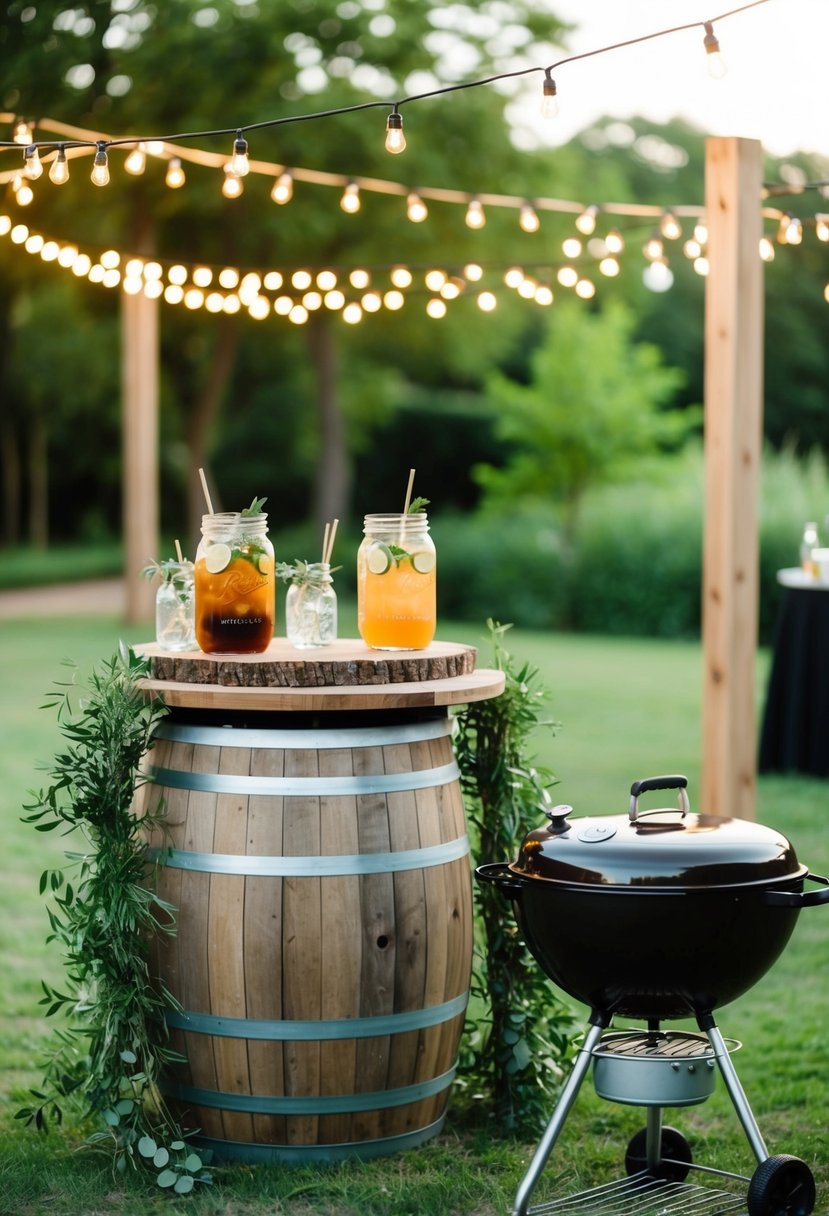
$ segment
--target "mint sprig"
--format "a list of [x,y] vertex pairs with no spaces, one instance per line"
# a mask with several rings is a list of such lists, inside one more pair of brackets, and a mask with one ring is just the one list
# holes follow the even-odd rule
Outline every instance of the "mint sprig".
[[267,497],[254,497],[249,507],[243,509],[240,514],[243,516],[252,516],[261,514],[263,506],[267,500]]

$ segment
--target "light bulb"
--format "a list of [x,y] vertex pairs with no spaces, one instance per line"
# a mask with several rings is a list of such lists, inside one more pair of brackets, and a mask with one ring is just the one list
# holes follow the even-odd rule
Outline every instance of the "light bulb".
[[705,245],[708,240],[708,230],[707,226],[704,222],[700,221],[694,226],[694,237],[701,245]]
[[796,245],[802,243],[802,222],[798,217],[790,216],[786,232],[786,243],[790,245]]
[[713,31],[713,26],[711,22],[704,22],[705,33],[704,44],[708,74],[714,79],[722,79],[727,71],[727,67],[721,55],[719,42]]
[[616,258],[612,256],[607,256],[599,261],[599,269],[600,273],[607,277],[617,277],[620,271],[620,265]]
[[13,141],[18,144],[28,146],[32,144],[33,130],[32,126],[28,121],[20,119],[15,124],[13,134]]
[[469,203],[465,218],[466,225],[471,229],[477,230],[485,227],[486,219],[482,205],[478,199],[472,199]]
[[247,141],[242,137],[241,132],[237,132],[237,136],[234,144],[234,148],[230,163],[230,171],[240,178],[246,176],[250,170]]
[[491,312],[496,308],[497,304],[496,296],[491,292],[486,291],[480,293],[477,298],[477,304],[480,310],[486,312]]
[[244,190],[244,184],[242,180],[233,170],[231,164],[224,165],[224,179],[222,187],[222,194],[227,198],[232,199],[240,197]]
[[543,84],[543,91],[541,107],[542,118],[549,119],[555,118],[559,112],[559,106],[557,96],[557,90],[555,82],[549,74],[546,74]]
[[144,143],[139,143],[129,154],[125,160],[124,165],[125,170],[132,175],[142,175],[146,166],[146,152]]
[[480,281],[483,276],[483,268],[479,265],[475,263],[468,263],[464,268],[464,275],[467,280],[471,282],[475,282]]
[[660,221],[660,229],[662,236],[670,240],[678,239],[682,233],[681,227],[674,213],[670,209],[666,209],[663,214]]
[[346,186],[340,201],[340,206],[342,210],[349,214],[353,214],[360,210],[361,202],[359,192],[359,186],[354,182],[349,182]]
[[389,153],[396,154],[402,153],[406,147],[406,140],[403,131],[402,117],[396,109],[388,116],[386,128],[385,148]]
[[595,231],[598,213],[598,208],[595,204],[591,204],[582,211],[575,221],[575,225],[577,229],[582,235],[589,236]]
[[569,259],[574,259],[579,257],[583,250],[582,242],[577,237],[568,237],[562,243],[562,250],[565,256]]
[[177,189],[184,185],[186,180],[185,173],[180,158],[172,158],[168,164],[165,176],[165,184],[172,189]]
[[98,141],[91,177],[93,184],[100,186],[105,186],[110,182],[110,177],[106,147],[105,141]]
[[609,230],[605,238],[605,243],[608,253],[615,254],[622,252],[624,248],[624,239],[621,232],[617,227]]
[[68,180],[69,174],[69,169],[65,149],[63,145],[59,145],[56,155],[52,162],[49,172],[49,178],[53,183],[58,185],[63,184]]
[[284,170],[276,180],[272,189],[270,197],[276,203],[282,205],[290,202],[293,196],[293,178],[290,172]]
[[27,206],[33,201],[34,193],[29,185],[25,184],[21,184],[15,195],[16,202],[21,206]]
[[829,242],[829,217],[822,214],[817,214],[816,217],[815,231],[817,239],[822,242]]
[[428,208],[420,196],[417,193],[413,192],[408,195],[407,202],[407,216],[410,221],[414,223],[419,223],[424,221],[428,215]]
[[774,260],[775,254],[774,243],[766,236],[762,236],[759,242],[759,251],[761,259],[766,262],[770,262]]
[[528,203],[523,203],[520,210],[519,223],[522,230],[527,233],[536,233],[540,228],[540,220],[533,206]]
[[648,240],[644,247],[644,254],[647,259],[652,262],[658,259],[662,258],[664,250],[663,243],[660,235],[656,231]]
[[39,150],[36,145],[31,145],[25,149],[24,174],[30,180],[36,180],[43,174],[43,166],[40,159]]

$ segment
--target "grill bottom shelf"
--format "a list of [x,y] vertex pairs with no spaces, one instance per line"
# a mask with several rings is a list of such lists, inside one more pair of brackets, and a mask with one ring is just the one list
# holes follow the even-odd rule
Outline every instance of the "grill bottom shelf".
[[692,1184],[655,1180],[643,1172],[611,1183],[560,1199],[533,1206],[528,1209],[528,1216],[636,1216],[741,1216],[746,1216],[746,1193],[738,1194]]

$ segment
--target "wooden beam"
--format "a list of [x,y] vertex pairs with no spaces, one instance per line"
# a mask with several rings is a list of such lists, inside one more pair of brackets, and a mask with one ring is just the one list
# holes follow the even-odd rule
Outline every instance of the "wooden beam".
[[159,352],[158,327],[158,302],[141,293],[133,294],[121,292],[122,453],[123,475],[123,530],[125,557],[126,617],[130,624],[149,623],[154,618],[155,587],[139,576],[140,569],[158,555],[158,483],[158,374]]
[[709,265],[705,302],[705,515],[703,566],[703,641],[702,770],[701,807],[706,813],[755,818],[756,756],[755,667],[757,640],[759,568],[758,518],[760,460],[762,446],[763,264],[759,256],[761,221],[762,151],[758,141],[733,138],[711,138],[706,145],[706,211]]

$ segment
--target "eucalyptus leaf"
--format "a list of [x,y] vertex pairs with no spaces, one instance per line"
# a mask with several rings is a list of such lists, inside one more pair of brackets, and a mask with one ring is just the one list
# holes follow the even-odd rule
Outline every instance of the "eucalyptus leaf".
[[203,1162],[200,1156],[195,1153],[190,1153],[185,1160],[183,1168],[193,1174],[203,1168]]
[[164,1188],[172,1187],[178,1181],[181,1176],[177,1171],[170,1169],[164,1169],[158,1176],[156,1180],[159,1187]]
[[138,1151],[143,1157],[150,1158],[154,1157],[158,1147],[155,1140],[149,1136],[143,1136],[138,1142]]
[[177,1179],[174,1188],[175,1192],[181,1194],[191,1193],[195,1185],[194,1177],[187,1175],[183,1175]]
[[170,1154],[167,1148],[162,1146],[158,1148],[153,1157],[153,1165],[158,1168],[161,1168],[167,1165],[170,1159]]

